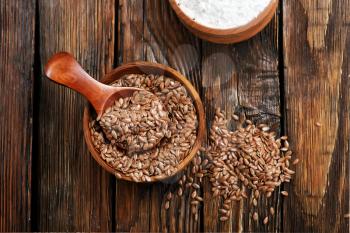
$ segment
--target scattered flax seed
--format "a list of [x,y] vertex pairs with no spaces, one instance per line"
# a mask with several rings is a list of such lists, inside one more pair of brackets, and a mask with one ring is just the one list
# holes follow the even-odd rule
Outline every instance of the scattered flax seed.
[[250,125],[253,124],[251,120],[246,120],[246,122],[245,120],[246,124]]
[[238,116],[234,114],[233,113],[232,118],[236,121],[238,121],[239,120],[239,116]]
[[284,196],[288,196],[288,192],[286,191],[281,191],[281,194]]
[[264,225],[266,225],[268,223],[269,219],[268,217],[265,217],[263,221]]
[[195,183],[194,184],[193,182],[192,187],[196,189],[200,189],[200,185],[199,185]]
[[115,174],[116,178],[121,179],[122,176],[120,176],[122,175],[117,172],[115,172]]
[[197,192],[195,191],[193,191],[191,195],[192,198],[195,198],[197,196]]
[[[232,116],[233,120],[237,120],[237,129],[233,132],[227,127],[228,121],[225,116],[218,108],[209,134],[210,143],[207,148],[201,148],[201,153],[196,155],[189,167],[187,173],[189,175],[183,175],[179,184],[179,190],[184,188],[186,195],[190,196],[191,212],[193,215],[198,217],[199,206],[204,199],[199,197],[201,190],[202,179],[208,176],[211,186],[212,197],[217,197],[221,199],[222,203],[218,209],[220,221],[226,221],[230,219],[231,213],[231,206],[233,202],[248,198],[248,193],[253,193],[252,202],[254,206],[258,206],[259,197],[270,197],[276,188],[285,182],[290,182],[292,176],[295,172],[288,167],[292,164],[292,152],[287,141],[287,135],[277,139],[275,132],[270,132],[270,128],[265,124],[260,124],[257,126],[251,121],[247,121],[243,113],[239,118]],[[253,219],[258,222],[258,213],[254,211]],[[274,210],[271,206],[270,211],[272,217],[274,214]],[[269,219],[265,216],[264,224],[268,223]]]
[[183,192],[183,191],[181,187],[178,189],[177,195],[178,193],[178,196],[182,196]]
[[219,209],[219,212],[223,214],[226,214],[228,211],[229,210],[223,209]]
[[259,194],[259,190],[255,190],[254,195],[256,199],[259,198],[260,192]]
[[344,215],[344,218],[350,218],[350,213],[348,213]]
[[270,207],[270,213],[273,217],[275,213],[275,211],[273,207],[272,207]]
[[317,122],[314,124],[318,127],[321,127],[323,125],[319,122]]
[[294,165],[298,164],[300,160],[298,158],[294,160],[292,164]]
[[254,212],[253,216],[253,220],[258,221],[258,213],[256,212]]
[[169,209],[170,205],[170,203],[171,202],[167,201],[165,203],[165,208],[166,210]]
[[252,202],[254,206],[258,206],[258,200],[260,196],[264,195],[268,197],[272,196],[273,191],[284,182],[290,182],[292,176],[295,172],[289,168],[292,157],[292,153],[289,148],[288,137],[284,136],[280,138],[276,138],[276,134],[270,131],[270,127],[264,124],[257,126],[251,121],[246,119],[244,115],[240,116],[238,120],[237,130],[231,132],[228,127],[228,121],[223,113],[217,108],[215,117],[210,130],[210,143],[206,154],[210,160],[208,168],[208,174],[211,185],[211,189],[213,197],[218,196],[222,198],[224,202],[222,205],[220,213],[225,220],[226,214],[223,210],[229,211],[230,207],[231,201],[238,201],[248,198],[246,191],[252,190],[254,195]]
[[271,129],[267,126],[266,126],[262,128],[262,131],[266,132],[270,130]]
[[172,193],[170,191],[167,195],[167,200],[171,200],[172,198]]

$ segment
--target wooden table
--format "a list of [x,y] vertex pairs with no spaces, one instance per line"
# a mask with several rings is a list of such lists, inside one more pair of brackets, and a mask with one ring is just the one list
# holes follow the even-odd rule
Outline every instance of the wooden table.
[[[281,0],[279,11],[266,29],[249,41],[234,45],[219,45],[206,42],[194,37],[179,21],[165,0],[0,0],[0,123],[0,231],[109,231],[196,232],[200,231],[225,232],[247,231],[268,232],[349,232],[349,219],[343,216],[349,212],[350,74],[350,0]],[[199,92],[205,105],[208,128],[211,124],[215,107],[220,107],[228,114],[239,111],[258,122],[266,122],[281,134],[288,134],[296,157],[301,160],[292,183],[283,186],[270,198],[263,198],[259,210],[260,217],[267,214],[267,207],[274,206],[277,212],[275,217],[267,226],[251,221],[252,212],[247,201],[237,203],[232,206],[233,215],[229,222],[221,223],[218,219],[217,207],[220,200],[212,198],[208,181],[201,190],[205,199],[198,222],[189,214],[189,197],[176,198],[167,213],[163,207],[166,192],[171,188],[170,184],[139,185],[119,181],[102,170],[89,154],[83,138],[82,125],[82,110],[86,102],[81,96],[49,81],[43,76],[43,66],[51,55],[59,51],[68,51],[75,55],[84,68],[94,77],[98,78],[120,64],[136,60],[146,60],[166,64],[178,70],[190,79]],[[280,190],[288,190],[289,197],[281,198]]]

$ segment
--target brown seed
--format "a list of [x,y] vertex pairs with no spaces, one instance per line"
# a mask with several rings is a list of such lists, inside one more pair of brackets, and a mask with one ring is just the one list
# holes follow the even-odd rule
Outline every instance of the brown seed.
[[171,200],[172,198],[172,193],[170,191],[167,195],[167,200]]
[[314,124],[318,127],[321,127],[323,125],[319,122],[317,122]]
[[182,196],[183,192],[183,191],[181,187],[178,189],[177,195],[178,193],[178,196]]
[[259,198],[260,192],[259,194],[259,190],[255,190],[254,195],[256,199]]
[[220,216],[220,221],[222,221],[223,222],[228,220],[229,218],[226,216],[222,216],[221,218]]
[[171,202],[167,201],[165,203],[165,208],[166,210],[169,209],[170,205],[170,203]]
[[253,216],[253,220],[257,221],[258,219],[258,213],[256,212],[254,212]]
[[226,214],[228,211],[229,210],[223,209],[219,209],[219,212],[223,214]]
[[116,172],[115,174],[116,178],[121,179],[122,177],[120,173]]
[[289,142],[288,141],[284,141],[284,147],[289,148]]
[[239,116],[238,116],[234,114],[233,113],[232,118],[236,121],[238,121],[239,120]]
[[192,198],[195,198],[197,196],[197,192],[195,191],[193,191],[191,195]]
[[185,183],[187,178],[186,179],[186,175],[183,175],[182,178],[182,182]]
[[197,221],[198,221],[198,213],[196,213],[195,216],[194,220]]
[[350,218],[350,213],[348,213],[344,215],[344,218]]
[[266,132],[270,130],[271,129],[267,126],[266,126],[262,128],[262,131]]
[[298,158],[294,160],[292,164],[295,165],[299,163],[299,159]]
[[215,197],[219,195],[219,191],[220,190],[216,189],[213,194],[213,197]]
[[275,139],[276,133],[270,131],[271,129],[266,125],[261,124],[257,127],[251,121],[245,121],[244,117],[241,118],[236,131],[229,131],[227,126],[228,122],[225,118],[224,114],[217,110],[210,132],[210,138],[211,142],[206,154],[210,160],[207,172],[203,173],[209,176],[212,187],[213,196],[220,196],[224,202],[223,209],[229,211],[231,203],[231,201],[237,201],[248,197],[245,190],[253,189],[252,205],[257,206],[259,197],[262,192],[264,194],[270,198],[274,190],[284,182],[289,182],[294,172],[288,168],[292,153],[289,149],[288,137],[284,136],[280,139]]
[[270,214],[273,216],[275,213],[275,211],[273,207],[270,207]]
[[268,223],[269,219],[268,217],[265,217],[263,221],[264,224],[266,225]]
[[199,187],[201,186],[195,183],[193,183],[192,186],[193,188],[197,189],[201,188]]
[[281,191],[281,194],[284,196],[288,196],[288,192],[286,191]]
[[254,197],[253,201],[253,205],[256,206],[258,205],[256,204],[258,204],[256,199]]

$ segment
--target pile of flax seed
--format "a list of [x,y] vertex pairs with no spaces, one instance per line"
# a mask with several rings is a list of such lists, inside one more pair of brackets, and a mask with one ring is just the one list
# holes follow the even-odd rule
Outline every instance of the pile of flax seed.
[[[177,194],[180,196],[187,190],[191,198],[192,213],[198,220],[198,211],[200,203],[204,199],[199,195],[202,185],[203,177],[207,177],[210,181],[212,193],[213,197],[218,197],[222,200],[220,208],[218,210],[220,214],[220,221],[226,221],[230,218],[231,212],[231,202],[238,201],[248,198],[247,191],[250,191],[253,195],[252,206],[257,207],[260,196],[270,197],[275,189],[283,183],[290,181],[295,172],[289,167],[295,165],[299,162],[298,158],[291,162],[292,156],[292,152],[289,148],[288,137],[284,136],[276,138],[276,132],[271,132],[269,126],[263,124],[255,125],[251,120],[246,120],[244,115],[238,116],[233,114],[232,119],[236,121],[237,127],[235,131],[229,131],[228,126],[229,120],[225,117],[224,113],[217,109],[210,131],[210,145],[206,148],[202,148],[202,158],[199,153],[191,165],[191,172],[181,178],[178,182]],[[169,192],[165,204],[165,209],[168,209],[173,195]],[[252,217],[255,221],[259,220],[258,212],[254,212]],[[269,221],[269,216],[265,216],[262,221],[266,225]],[[270,207],[269,211],[272,218],[275,212],[274,208]],[[288,196],[288,192],[282,191],[282,196]]]

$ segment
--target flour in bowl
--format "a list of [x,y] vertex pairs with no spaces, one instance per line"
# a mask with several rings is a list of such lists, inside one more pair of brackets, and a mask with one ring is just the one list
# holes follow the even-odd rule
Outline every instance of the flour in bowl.
[[260,13],[264,11],[269,4],[270,4],[271,0],[177,0],[178,5],[187,16],[194,20],[198,23],[203,25],[207,27],[219,29],[225,29],[234,28],[245,25],[255,19]]

